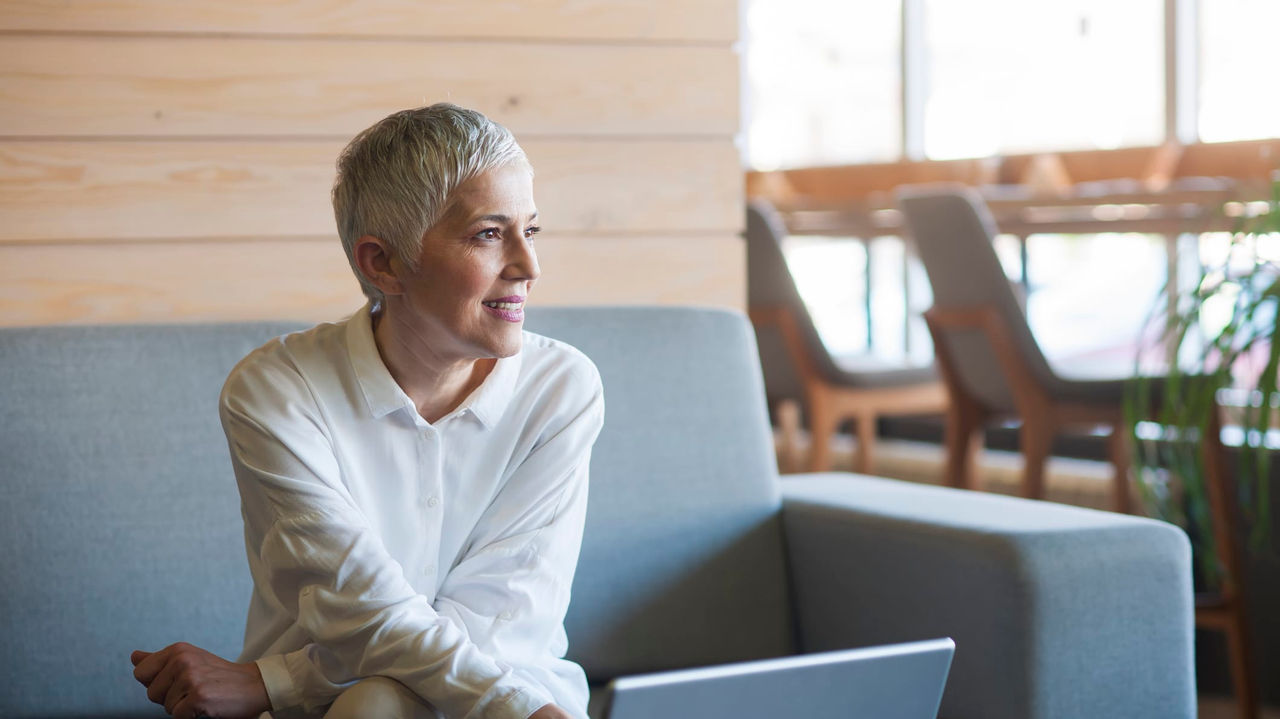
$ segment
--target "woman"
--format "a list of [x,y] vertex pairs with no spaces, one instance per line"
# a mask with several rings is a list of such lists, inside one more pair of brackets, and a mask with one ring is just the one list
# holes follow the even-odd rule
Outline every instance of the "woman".
[[333,200],[342,245],[370,303],[349,319],[280,338],[251,353],[232,371],[219,403],[242,501],[247,553],[254,584],[241,663],[228,662],[186,643],[132,656],[136,677],[173,717],[252,717],[264,712],[308,716],[470,716],[551,719],[585,716],[587,688],[582,669],[567,660],[563,621],[582,534],[590,450],[604,418],[599,375],[589,360],[568,345],[523,332],[524,306],[540,272],[532,241],[538,230],[530,165],[510,133],[475,111],[441,104],[395,113],[357,136],[340,156]]

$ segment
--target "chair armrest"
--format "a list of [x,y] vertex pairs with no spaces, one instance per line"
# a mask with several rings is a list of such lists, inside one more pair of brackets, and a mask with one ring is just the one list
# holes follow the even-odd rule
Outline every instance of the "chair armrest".
[[958,646],[939,716],[1031,719],[1095,717],[1194,717],[1193,606],[1190,545],[1181,529],[1159,521],[1044,502],[840,473],[784,476],[783,515],[802,648],[812,651],[950,636]]

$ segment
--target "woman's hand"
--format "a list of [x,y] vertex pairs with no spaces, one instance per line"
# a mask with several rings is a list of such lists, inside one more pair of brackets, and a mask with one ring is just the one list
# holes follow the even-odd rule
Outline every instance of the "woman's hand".
[[213,719],[253,719],[271,708],[265,685],[256,664],[252,662],[241,664],[227,661],[207,651],[186,643],[176,643],[156,652],[133,651],[131,660],[135,667],[134,677],[147,688],[148,699],[163,706],[174,719],[194,719],[198,717]]

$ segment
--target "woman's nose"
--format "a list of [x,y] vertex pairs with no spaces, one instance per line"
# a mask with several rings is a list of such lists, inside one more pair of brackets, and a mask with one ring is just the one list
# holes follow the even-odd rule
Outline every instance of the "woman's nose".
[[519,240],[511,243],[509,252],[507,265],[510,279],[519,279],[536,280],[540,275],[540,268],[533,243],[529,239],[521,238]]

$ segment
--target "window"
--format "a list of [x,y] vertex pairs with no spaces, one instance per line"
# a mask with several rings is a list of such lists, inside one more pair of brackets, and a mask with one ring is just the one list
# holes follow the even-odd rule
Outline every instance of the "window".
[[843,356],[864,353],[868,350],[867,338],[869,316],[865,309],[867,299],[865,277],[867,266],[866,246],[854,239],[816,236],[788,237],[783,243],[783,250],[798,289],[825,344],[834,356]]
[[[1052,151],[1160,145],[1170,132],[1212,142],[1280,137],[1280,96],[1270,82],[1271,37],[1280,25],[1280,0],[1062,0],[1050,4],[1019,0],[899,0],[879,2],[752,0],[746,16],[746,149],[748,165],[761,169],[881,162],[922,156],[934,160]],[[1067,374],[1126,376],[1132,370],[1138,334],[1150,316],[1173,261],[1180,288],[1198,275],[1201,260],[1225,242],[1224,238],[1113,233],[997,237],[996,250],[1010,277],[1027,288],[1028,319],[1049,359]],[[823,336],[835,353],[868,352],[894,363],[920,364],[931,360],[932,350],[920,314],[931,302],[923,271],[896,237],[795,239],[787,244],[788,259]],[[1195,9],[1193,28],[1170,32],[1165,9]],[[1166,88],[1176,87],[1177,118],[1166,119]]]
[[1140,333],[1152,312],[1156,299],[1168,276],[1164,237],[1133,233],[1108,233],[1088,235],[1034,235],[1028,238],[1028,275],[1030,288],[1027,305],[1028,321],[1046,357],[1063,374],[1076,377],[1124,377],[1133,373]]
[[1163,3],[1158,0],[1062,0],[1052,3],[1030,3],[1023,0],[927,0],[925,7],[926,100],[924,120],[924,149],[930,159],[947,159],[1055,149],[1100,149],[1160,143],[1163,132]]
[[1198,119],[1200,137],[1208,142],[1255,139],[1280,136],[1280,92],[1276,92],[1273,74],[1275,33],[1280,24],[1280,4],[1274,0],[1200,0],[1200,50],[1199,54],[1200,96]]
[[899,2],[888,0],[873,2],[833,2],[826,0],[752,0],[746,10],[748,46],[745,59],[749,125],[746,130],[747,155],[751,167],[762,169],[894,160],[901,154],[899,58],[901,14]]

